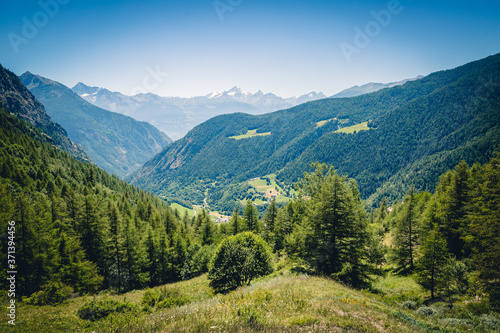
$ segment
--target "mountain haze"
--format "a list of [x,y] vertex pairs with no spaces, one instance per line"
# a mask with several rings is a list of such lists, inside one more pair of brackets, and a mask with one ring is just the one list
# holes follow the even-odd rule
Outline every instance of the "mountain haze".
[[[399,86],[351,98],[336,98],[314,101],[285,110],[256,116],[241,113],[218,116],[196,127],[183,138],[165,149],[130,178],[137,185],[168,197],[178,196],[189,202],[201,204],[205,198],[210,207],[227,212],[231,212],[236,198],[245,198],[248,189],[247,180],[275,173],[279,182],[291,184],[309,170],[310,163],[317,161],[331,164],[342,174],[347,174],[357,180],[363,198],[376,202],[384,195],[392,200],[401,197],[413,183],[418,190],[432,190],[440,174],[464,160],[469,164],[488,161],[500,142],[500,86],[497,81],[500,76],[500,55],[493,56],[450,70],[437,72],[416,81],[411,81]],[[266,134],[240,136],[246,133]]]
[[364,94],[374,92],[386,88],[390,88],[401,85],[405,84],[406,82],[418,80],[424,77],[423,76],[419,76],[413,79],[406,79],[401,81],[384,84],[385,83],[373,83],[373,82],[359,86],[355,86],[344,90],[330,97],[333,98],[339,98],[352,97],[359,96]]
[[124,114],[141,121],[147,121],[169,135],[172,139],[179,139],[198,124],[218,115],[239,112],[247,113],[256,115],[287,108],[309,101],[326,98],[325,94],[313,92],[300,96],[289,98],[283,98],[271,93],[264,94],[261,90],[254,94],[247,92],[236,86],[229,90],[221,92],[213,92],[207,95],[188,98],[174,97],[162,97],[151,93],[129,96],[116,92],[112,92],[106,89],[97,87],[90,87],[80,82],[72,90],[90,103],[107,110]]
[[95,163],[111,173],[115,173],[118,177],[123,177],[135,170],[161,150],[167,145],[172,142],[168,137],[153,126],[145,122],[139,122],[129,117],[99,108],[87,102],[81,98],[69,88],[57,82],[26,72],[20,78],[27,87],[45,107],[50,116],[66,129],[70,138],[82,146]]

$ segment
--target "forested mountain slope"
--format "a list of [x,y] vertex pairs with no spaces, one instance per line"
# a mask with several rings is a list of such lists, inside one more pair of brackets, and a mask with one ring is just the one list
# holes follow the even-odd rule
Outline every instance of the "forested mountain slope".
[[15,74],[4,68],[0,64],[0,106],[6,111],[13,114],[20,119],[26,120],[34,126],[39,129],[47,136],[46,139],[52,144],[60,147],[74,156],[84,160],[90,161],[89,156],[79,146],[75,144],[69,139],[65,130],[58,124],[53,122],[50,117],[46,112],[43,106],[23,84],[19,78]]
[[[0,226],[3,231],[2,238],[15,242],[16,249],[14,262],[18,272],[16,276],[16,293],[18,297],[31,295],[41,289],[54,290],[62,294],[66,292],[93,293],[103,288],[126,290],[178,280],[185,256],[187,235],[175,213],[163,201],[128,184],[94,165],[80,161],[50,145],[41,131],[22,121],[0,108]],[[1,288],[7,291],[7,251],[8,241],[1,241]],[[34,295],[33,304],[37,302]]]
[[129,117],[101,109],[85,101],[70,89],[59,83],[27,72],[20,77],[22,81],[45,107],[49,115],[66,129],[70,138],[77,143],[81,145],[96,163],[107,171],[123,177],[135,170],[161,150],[172,141],[163,133],[147,122],[139,122]]
[[[424,78],[399,86],[352,98],[330,99],[311,102],[290,109],[257,116],[234,114],[215,117],[193,129],[182,139],[169,146],[133,175],[132,181],[142,187],[167,196],[179,196],[193,203],[202,203],[206,195],[207,203],[220,210],[231,211],[235,200],[246,193],[246,187],[235,185],[255,177],[276,173],[279,181],[291,184],[307,171],[310,163],[316,161],[332,164],[342,174],[348,174],[359,182],[363,197],[376,201],[380,195],[388,195],[392,198],[399,197],[413,184],[419,189],[432,189],[440,174],[463,159],[468,163],[488,161],[499,143],[500,109],[499,95],[500,57],[498,54],[451,70],[436,72]],[[372,129],[351,134],[339,133],[336,130],[365,122]],[[250,129],[266,136],[249,136],[236,141],[235,136],[246,134]]]

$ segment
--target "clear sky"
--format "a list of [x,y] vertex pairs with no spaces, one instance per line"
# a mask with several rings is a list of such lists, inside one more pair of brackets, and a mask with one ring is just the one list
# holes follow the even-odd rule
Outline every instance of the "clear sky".
[[80,81],[92,86],[98,86],[128,94],[145,91],[165,96],[196,96],[229,89],[236,85],[253,93],[260,90],[288,97],[314,91],[332,95],[345,88],[370,82],[391,82],[454,67],[500,52],[500,1],[396,0],[387,1],[333,0],[328,1],[314,0],[185,0],[181,1],[161,0],[126,1],[88,0],[54,0],[26,1],[4,1],[0,15],[0,63],[19,75],[27,71],[53,79],[71,87]]

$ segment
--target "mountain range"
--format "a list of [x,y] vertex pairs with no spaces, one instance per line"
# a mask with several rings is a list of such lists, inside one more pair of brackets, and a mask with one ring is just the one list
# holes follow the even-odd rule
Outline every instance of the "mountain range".
[[389,88],[405,84],[406,82],[418,80],[423,78],[425,76],[418,76],[412,79],[407,79],[395,82],[387,83],[375,83],[371,82],[360,86],[355,86],[344,90],[330,97],[332,98],[339,98],[354,97],[362,95],[368,93],[375,92],[382,89]]
[[[0,108],[2,108],[7,112],[13,114],[18,118],[28,122],[36,128],[40,129],[45,137],[43,138],[37,138],[41,141],[46,141],[53,145],[62,149],[81,160],[90,162],[92,160],[83,149],[68,138],[66,130],[58,124],[52,121],[51,117],[47,114],[45,108],[25,86],[19,78],[13,73],[0,65]],[[38,133],[30,133],[33,135],[38,136]]]
[[402,85],[351,98],[332,98],[313,101],[281,111],[259,115],[236,113],[217,116],[197,126],[181,139],[168,146],[129,178],[133,183],[160,195],[180,198],[192,204],[207,204],[220,212],[230,213],[239,200],[246,197],[250,190],[248,180],[273,174],[278,182],[289,186],[309,170],[311,163],[316,161],[332,165],[340,172],[357,180],[363,198],[374,205],[385,195],[389,200],[400,199],[412,184],[418,190],[433,190],[439,176],[463,160],[470,164],[489,160],[500,143],[500,54],[449,70],[437,72],[415,81],[409,81]]
[[46,78],[27,72],[20,76],[22,82],[45,107],[48,114],[56,122],[63,126],[71,140],[81,145],[96,164],[111,173],[123,177],[135,170],[173,141],[169,137],[148,123],[136,121],[133,118],[99,108],[85,101],[70,89],[62,84]]
[[116,92],[112,92],[104,88],[96,87],[90,87],[82,83],[78,83],[71,89],[88,102],[107,110],[130,116],[138,120],[148,122],[164,132],[174,140],[179,139],[197,125],[217,115],[238,112],[253,114],[261,114],[291,107],[308,101],[325,98],[325,94],[313,92],[301,96],[284,99],[271,93],[264,94],[260,91],[254,94],[249,93],[236,86],[225,92],[213,92],[204,96],[199,96],[190,98],[172,97],[162,97],[151,93],[129,96]]

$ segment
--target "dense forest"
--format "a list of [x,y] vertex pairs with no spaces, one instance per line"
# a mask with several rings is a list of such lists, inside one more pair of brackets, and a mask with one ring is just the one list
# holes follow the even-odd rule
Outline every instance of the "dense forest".
[[61,283],[79,293],[93,293],[104,288],[111,288],[122,291],[174,281],[207,268],[192,265],[184,268],[187,256],[191,258],[206,252],[199,244],[210,246],[216,239],[198,236],[198,230],[213,228],[211,220],[200,214],[196,221],[198,229],[189,228],[191,221],[184,220],[163,201],[120,180],[92,164],[82,162],[50,144],[41,131],[1,110],[0,147],[0,214],[2,233],[2,289],[6,288],[8,223],[15,220],[15,240],[18,276],[18,296],[28,296],[52,283]]

